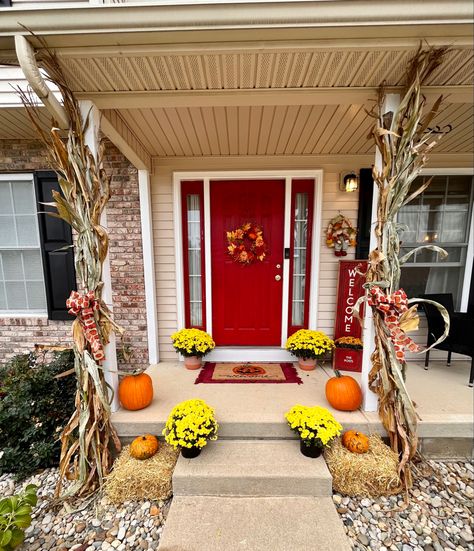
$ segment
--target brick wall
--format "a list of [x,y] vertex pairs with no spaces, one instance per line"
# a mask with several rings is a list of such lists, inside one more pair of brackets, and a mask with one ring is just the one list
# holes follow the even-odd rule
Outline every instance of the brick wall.
[[[130,344],[133,354],[129,363],[120,359],[121,369],[133,368],[148,363],[147,337],[143,262],[141,240],[140,212],[137,171],[113,145],[109,144],[106,151],[105,167],[108,172],[112,171],[112,196],[107,211],[109,229],[112,284],[115,320],[126,330],[126,341]],[[32,349],[35,343],[44,344],[67,344],[71,342],[70,333],[71,321],[52,321],[45,318],[32,317],[10,318],[0,317],[0,362],[16,354],[26,352]],[[46,156],[40,142],[24,140],[0,140],[0,172],[26,172],[49,169]]]

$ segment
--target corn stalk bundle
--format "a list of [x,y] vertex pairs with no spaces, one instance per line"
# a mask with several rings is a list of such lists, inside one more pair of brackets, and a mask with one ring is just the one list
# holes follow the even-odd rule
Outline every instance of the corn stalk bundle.
[[[110,311],[102,299],[102,267],[108,251],[108,235],[100,223],[101,215],[110,197],[110,180],[102,167],[104,144],[100,144],[96,159],[85,142],[85,135],[88,125],[88,116],[83,118],[76,98],[67,85],[58,62],[53,52],[45,48],[46,53],[44,63],[51,81],[59,88],[70,123],[68,131],[61,132],[52,120],[50,133],[44,132],[39,115],[37,102],[31,93],[18,90],[29,117],[47,151],[50,164],[57,174],[62,193],[53,191],[53,202],[46,205],[54,207],[57,211],[47,213],[66,221],[73,228],[75,236],[74,247],[75,266],[79,287],[84,295],[88,293],[94,297],[94,309],[88,321],[92,323],[95,342],[101,349],[108,342],[111,331],[122,333],[121,328],[114,323]],[[75,358],[75,374],[77,378],[76,409],[61,435],[62,444],[56,497],[81,496],[89,495],[101,486],[112,465],[111,444],[120,450],[120,442],[111,421],[111,390],[105,381],[104,370],[91,347],[88,337],[88,330],[77,316],[72,327]]]
[[[380,86],[377,104],[371,114],[377,120],[371,134],[380,153],[382,166],[373,168],[373,179],[378,189],[377,219],[375,230],[377,247],[370,253],[365,286],[370,297],[371,289],[386,306],[404,297],[404,291],[399,289],[401,266],[417,251],[428,248],[446,258],[447,252],[436,246],[430,245],[419,247],[400,257],[400,235],[406,228],[397,223],[397,212],[429,186],[431,179],[426,180],[416,191],[410,193],[410,187],[427,161],[428,156],[443,135],[429,127],[442,102],[442,96],[437,99],[429,111],[423,116],[426,101],[421,92],[421,86],[441,63],[446,53],[447,48],[432,48],[424,49],[420,47],[408,66],[406,85],[398,108],[393,112],[386,113],[384,109],[385,97],[384,87]],[[410,487],[412,482],[410,463],[417,451],[417,412],[405,386],[406,365],[403,348],[398,345],[393,333],[394,328],[410,346],[409,350],[423,352],[404,333],[418,327],[417,306],[405,307],[405,311],[394,324],[388,323],[383,311],[365,298],[372,307],[375,336],[375,350],[371,358],[372,366],[369,376],[369,388],[378,395],[378,409],[381,420],[390,438],[391,447],[399,456],[399,473],[406,488]],[[445,322],[445,333],[433,346],[445,339],[449,330],[449,315],[441,305],[434,303],[438,308]],[[413,298],[406,301],[407,304],[424,300]]]

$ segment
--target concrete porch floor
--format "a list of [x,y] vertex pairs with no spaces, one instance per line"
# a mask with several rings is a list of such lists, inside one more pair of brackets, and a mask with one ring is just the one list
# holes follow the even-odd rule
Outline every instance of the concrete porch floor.
[[[146,432],[160,435],[168,415],[173,406],[183,400],[194,398],[204,399],[215,408],[220,427],[219,438],[243,439],[260,438],[294,438],[284,419],[284,413],[295,404],[320,405],[331,410],[344,427],[383,434],[383,429],[376,412],[341,412],[332,410],[325,398],[325,383],[333,373],[329,365],[319,367],[313,372],[298,371],[304,384],[193,384],[199,372],[186,370],[182,364],[178,362],[153,365],[147,371],[153,379],[154,391],[154,400],[148,408],[135,412],[123,410],[114,413],[112,419],[120,437],[126,440]],[[429,370],[424,370],[422,362],[410,362],[408,368],[407,383],[412,399],[416,402],[421,419],[419,423],[419,437],[426,439],[454,438],[469,439],[473,437],[473,389],[467,386],[470,362],[458,361],[447,367],[444,362],[431,361]]]

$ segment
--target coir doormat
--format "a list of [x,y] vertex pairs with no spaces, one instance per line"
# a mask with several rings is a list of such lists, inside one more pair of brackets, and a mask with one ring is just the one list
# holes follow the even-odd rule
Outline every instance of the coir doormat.
[[290,383],[302,384],[302,381],[298,375],[294,366],[290,363],[250,363],[206,363],[195,380],[195,384],[204,383],[271,383],[275,384]]

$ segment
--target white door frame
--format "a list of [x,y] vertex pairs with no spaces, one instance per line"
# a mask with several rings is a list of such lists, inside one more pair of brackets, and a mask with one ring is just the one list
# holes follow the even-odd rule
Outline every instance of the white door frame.
[[[323,185],[323,170],[244,171],[173,172],[173,197],[177,300],[177,313],[178,329],[185,327],[184,279],[181,204],[181,180],[202,180],[204,191],[204,232],[206,248],[205,263],[206,279],[205,283],[207,316],[206,323],[206,331],[212,335],[212,277],[211,256],[209,252],[211,241],[210,184],[212,180],[280,179],[285,181],[284,238],[284,247],[289,248],[291,244],[291,183],[293,179],[304,178],[314,179],[315,185],[313,212],[313,220],[309,316],[308,325],[310,329],[317,329],[319,278]],[[283,259],[282,316],[281,347],[218,347],[206,357],[211,361],[290,361],[294,358],[284,349],[288,327],[289,269],[289,259]]]

